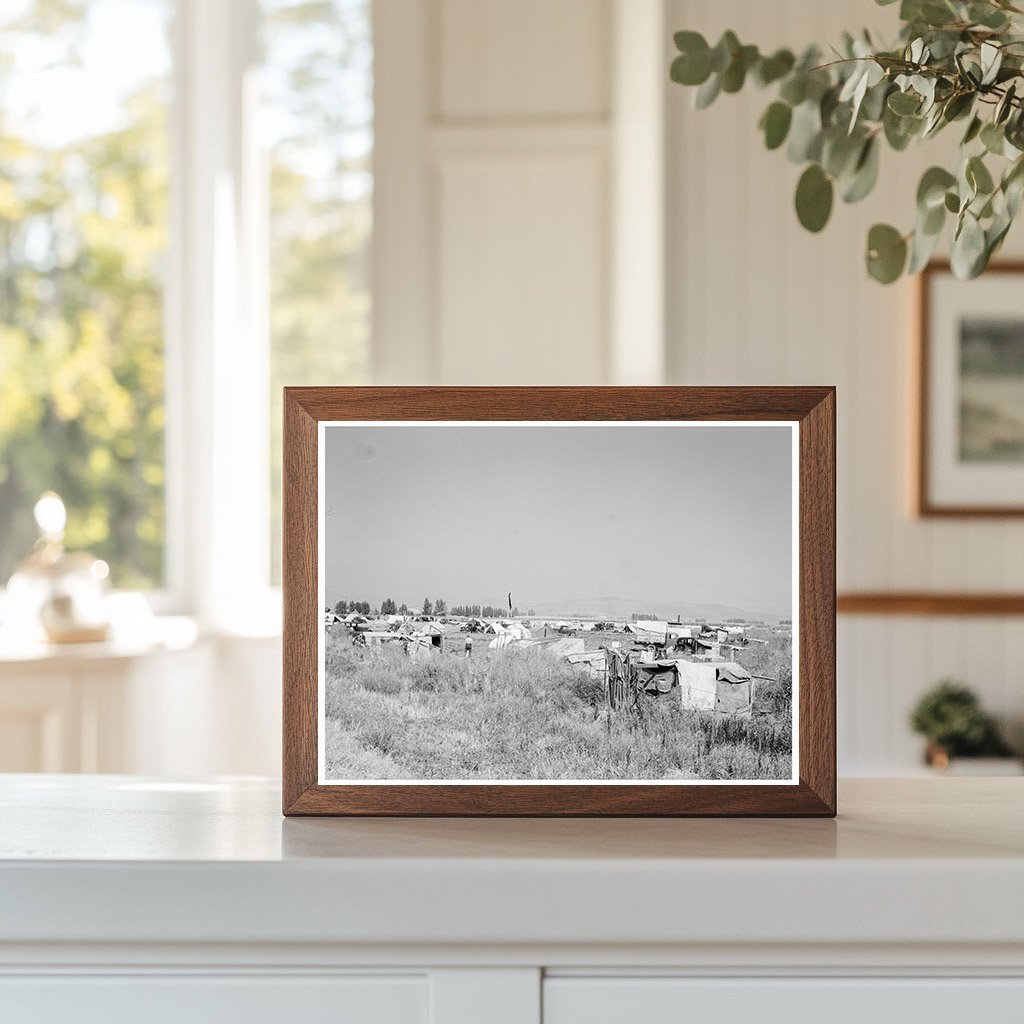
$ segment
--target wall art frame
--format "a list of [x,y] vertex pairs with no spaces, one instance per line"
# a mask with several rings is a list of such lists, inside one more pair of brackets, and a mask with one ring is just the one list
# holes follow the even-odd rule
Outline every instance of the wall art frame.
[[[830,817],[836,814],[835,631],[835,389],[830,387],[586,387],[572,388],[303,387],[285,389],[283,492],[283,811],[285,815],[400,816],[765,816]],[[618,430],[636,426],[667,445],[703,443],[724,428],[737,428],[731,437],[773,436],[772,429],[790,427],[792,439],[793,689],[793,776],[783,779],[614,779],[508,778],[456,779],[334,778],[325,774],[324,650],[326,645],[325,576],[334,554],[325,544],[324,458],[333,437],[345,439],[341,449],[372,457],[378,441],[359,440],[350,427],[373,431],[385,425],[396,439],[443,423],[449,430],[468,425],[575,431],[601,426],[601,443],[610,449]],[[345,462],[330,484],[356,510],[373,490],[357,480],[357,462]],[[438,472],[439,501],[456,485]],[[688,472],[669,458],[662,461],[665,475]],[[756,523],[759,497],[750,493],[746,511]],[[419,634],[404,646],[426,642]]]

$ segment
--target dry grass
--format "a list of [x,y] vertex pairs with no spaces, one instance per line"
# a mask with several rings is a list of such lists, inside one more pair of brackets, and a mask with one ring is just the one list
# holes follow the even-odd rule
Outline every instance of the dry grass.
[[326,728],[327,776],[332,779],[716,779],[789,779],[792,734],[788,653],[784,646],[752,649],[748,667],[759,674],[779,676],[778,683],[760,683],[753,717],[728,719],[681,709],[676,693],[658,700],[642,698],[635,712],[607,713],[602,685],[541,649],[476,652],[472,659],[442,652],[414,662],[395,648],[356,650],[345,637],[328,636],[326,650]]

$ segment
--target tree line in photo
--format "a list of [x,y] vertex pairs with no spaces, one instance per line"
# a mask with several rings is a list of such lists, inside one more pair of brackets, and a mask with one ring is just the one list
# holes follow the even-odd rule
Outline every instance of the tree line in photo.
[[[438,598],[433,601],[426,597],[421,607],[414,613],[405,602],[399,605],[391,598],[386,598],[377,606],[366,601],[340,600],[334,605],[334,613],[341,616],[353,613],[368,615],[407,615],[418,614],[438,617],[449,615],[470,618],[501,618],[510,615],[508,608],[488,605],[459,605],[449,607],[443,598]],[[524,613],[514,606],[510,616],[517,617]],[[529,609],[525,614],[534,615],[533,609]]]

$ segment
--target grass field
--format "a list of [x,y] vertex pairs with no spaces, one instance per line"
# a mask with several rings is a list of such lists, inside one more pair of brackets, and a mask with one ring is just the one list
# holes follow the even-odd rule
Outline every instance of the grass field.
[[751,672],[775,678],[775,682],[758,682],[753,716],[730,718],[682,709],[677,691],[658,699],[642,697],[635,711],[607,712],[603,685],[540,649],[488,650],[484,637],[476,637],[473,658],[462,657],[463,633],[445,637],[445,650],[414,662],[395,646],[356,649],[347,635],[326,631],[325,718],[326,776],[330,779],[494,779],[644,779],[789,779],[791,774],[792,720],[791,654],[789,638],[773,637],[768,645],[751,645],[734,658]]

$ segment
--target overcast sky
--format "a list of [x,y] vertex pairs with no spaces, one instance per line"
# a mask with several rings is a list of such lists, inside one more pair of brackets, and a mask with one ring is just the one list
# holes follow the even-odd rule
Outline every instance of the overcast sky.
[[425,598],[443,597],[449,604],[504,604],[509,589],[519,610],[558,602],[611,598],[663,605],[673,603],[713,603],[788,617],[792,609],[792,444],[789,426],[658,425],[594,426],[350,425],[326,426],[324,448],[326,600],[331,605],[341,598],[379,604],[386,596],[418,608]]

